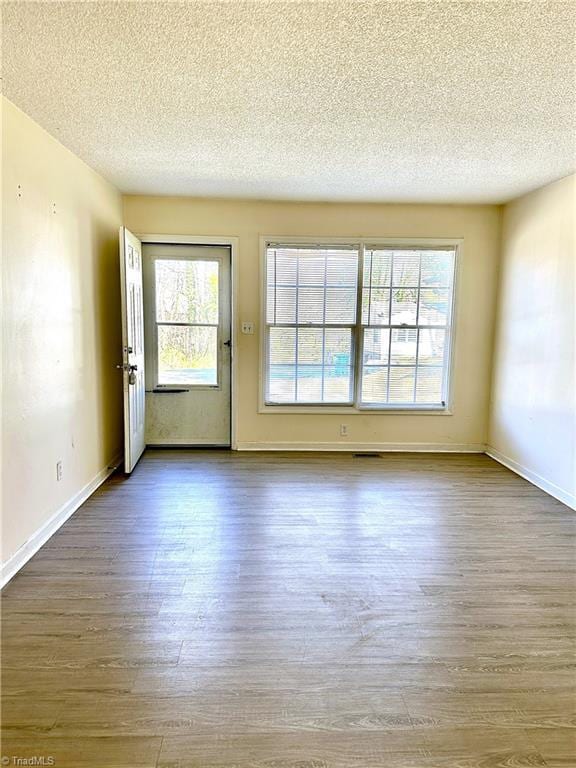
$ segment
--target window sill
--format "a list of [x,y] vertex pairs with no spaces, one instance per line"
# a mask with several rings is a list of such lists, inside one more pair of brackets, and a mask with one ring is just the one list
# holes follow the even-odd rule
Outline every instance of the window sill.
[[181,393],[201,390],[218,391],[222,388],[217,385],[184,385],[180,386],[159,386],[152,389],[147,389],[146,394],[156,394]]
[[365,406],[361,407],[342,405],[313,406],[297,405],[275,405],[260,404],[258,414],[292,414],[341,415],[345,414],[358,415],[386,415],[439,416],[453,416],[453,411],[447,407],[430,407],[414,408],[382,406]]

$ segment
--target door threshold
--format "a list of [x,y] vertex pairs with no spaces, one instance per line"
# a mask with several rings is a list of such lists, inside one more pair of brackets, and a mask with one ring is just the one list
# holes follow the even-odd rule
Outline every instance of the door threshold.
[[217,444],[207,443],[203,444],[193,443],[188,444],[182,443],[152,443],[146,445],[146,449],[184,449],[188,450],[193,449],[198,450],[209,449],[231,450],[231,443],[221,444]]

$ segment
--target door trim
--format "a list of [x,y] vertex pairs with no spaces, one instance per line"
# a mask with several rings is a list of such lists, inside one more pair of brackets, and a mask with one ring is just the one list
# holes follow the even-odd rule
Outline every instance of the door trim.
[[221,246],[230,248],[230,267],[231,291],[230,320],[232,345],[230,379],[230,404],[231,408],[230,419],[230,446],[231,450],[237,450],[237,415],[238,411],[237,396],[238,364],[237,343],[238,339],[236,309],[238,305],[238,265],[239,237],[233,237],[188,235],[173,235],[153,233],[139,233],[135,236],[144,244],[172,245],[176,244],[189,245],[206,245]]

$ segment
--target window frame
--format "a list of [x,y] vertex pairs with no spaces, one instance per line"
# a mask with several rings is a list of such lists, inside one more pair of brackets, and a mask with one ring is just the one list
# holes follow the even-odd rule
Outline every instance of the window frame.
[[[463,249],[463,238],[414,238],[364,237],[356,238],[274,236],[260,236],[260,302],[259,413],[346,414],[375,413],[393,415],[402,414],[448,416],[453,415],[453,375],[455,348],[458,287],[458,278]],[[267,294],[266,256],[269,244],[276,244],[284,246],[322,247],[327,246],[357,246],[359,251],[357,297],[357,311],[356,322],[352,327],[354,390],[352,404],[323,403],[271,403],[266,401],[266,380],[268,368],[267,319],[266,308]],[[395,246],[402,249],[423,249],[448,248],[454,250],[454,269],[451,300],[449,307],[448,339],[448,357],[444,370],[443,384],[446,397],[443,405],[417,404],[361,403],[362,362],[364,329],[372,326],[362,326],[362,280],[365,249],[391,248]]]
[[[180,392],[202,390],[220,390],[222,386],[222,357],[221,353],[222,341],[222,335],[220,309],[223,298],[222,294],[223,290],[221,281],[222,269],[222,257],[216,256],[195,257],[187,254],[165,254],[167,255],[150,256],[149,263],[148,278],[150,282],[149,305],[150,309],[151,347],[151,361],[152,365],[151,378],[151,392]],[[182,323],[158,321],[156,310],[156,262],[161,261],[213,261],[218,263],[218,295],[219,307],[218,324]],[[160,383],[158,362],[159,358],[159,326],[206,327],[217,327],[217,365],[216,370],[217,384],[174,383],[166,384]]]

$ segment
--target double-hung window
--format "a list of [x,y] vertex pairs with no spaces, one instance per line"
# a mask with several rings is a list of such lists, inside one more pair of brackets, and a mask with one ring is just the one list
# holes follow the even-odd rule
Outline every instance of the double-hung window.
[[264,405],[344,406],[371,409],[444,409],[448,399],[456,245],[384,245],[361,241],[350,245],[266,243],[265,255]]
[[359,251],[357,247],[288,246],[269,245],[266,255],[266,328],[267,356],[266,401],[272,403],[332,403],[351,404],[354,399],[354,335],[357,318],[358,266]]

